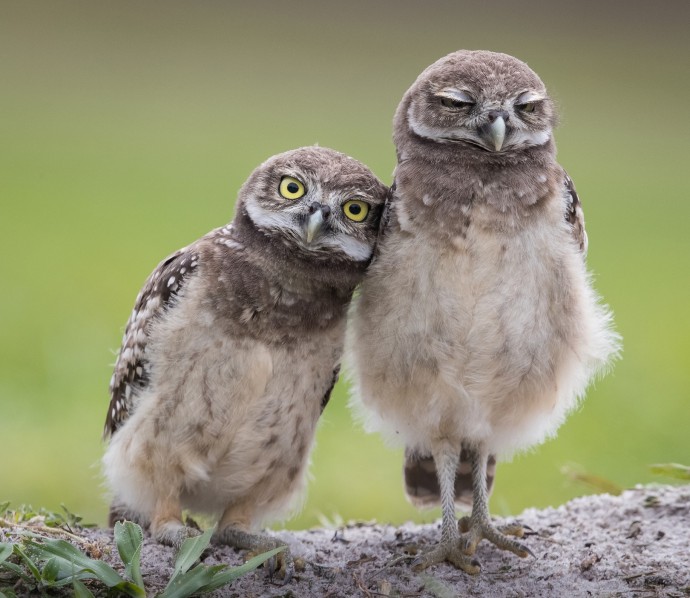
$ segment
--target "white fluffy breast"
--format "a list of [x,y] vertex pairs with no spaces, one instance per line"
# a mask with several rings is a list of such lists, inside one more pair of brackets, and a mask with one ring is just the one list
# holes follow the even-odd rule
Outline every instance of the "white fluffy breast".
[[582,258],[571,239],[558,204],[540,219],[501,234],[483,225],[491,216],[475,211],[467,236],[444,243],[417,235],[390,234],[364,282],[353,312],[348,346],[358,394],[367,411],[368,426],[423,450],[433,439],[447,438],[455,442],[481,442],[492,452],[505,455],[539,442],[554,432],[583,393],[590,380],[617,351],[617,338],[610,328],[610,316],[592,291]]

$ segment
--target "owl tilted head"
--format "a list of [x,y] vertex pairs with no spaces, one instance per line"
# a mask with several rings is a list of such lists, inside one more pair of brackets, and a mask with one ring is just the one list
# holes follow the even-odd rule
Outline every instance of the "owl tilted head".
[[369,169],[357,160],[330,149],[311,145],[273,156],[255,170],[240,190],[237,211],[238,217],[263,233],[264,241],[282,252],[314,263],[327,262],[333,265],[337,261],[353,263],[366,267],[373,253],[381,214],[389,189],[374,176]]
[[442,58],[424,70],[402,99],[396,114],[394,140],[401,155],[432,143],[443,147],[448,155],[456,159],[458,153],[468,156],[480,155],[483,160],[515,156],[528,148],[546,146],[552,141],[552,132],[557,120],[553,103],[539,77],[523,62],[506,54],[483,51],[460,50]]

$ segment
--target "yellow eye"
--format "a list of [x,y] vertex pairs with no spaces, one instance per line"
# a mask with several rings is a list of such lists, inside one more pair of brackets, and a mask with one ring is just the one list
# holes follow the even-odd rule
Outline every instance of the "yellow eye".
[[302,182],[292,177],[286,176],[281,179],[279,188],[279,192],[281,196],[287,199],[293,200],[301,198],[305,193],[305,188]]
[[521,112],[530,113],[535,112],[536,102],[526,102],[528,103],[517,104],[516,106]]
[[343,204],[343,211],[347,218],[356,222],[361,222],[365,220],[369,212],[370,206],[365,202],[361,200],[349,200]]

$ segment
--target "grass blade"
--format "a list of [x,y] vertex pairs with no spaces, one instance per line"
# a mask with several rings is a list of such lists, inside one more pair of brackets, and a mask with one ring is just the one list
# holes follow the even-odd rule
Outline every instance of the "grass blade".
[[37,566],[33,561],[26,553],[22,547],[17,544],[15,544],[13,548],[13,553],[19,556],[36,581],[41,584],[42,580],[40,572]]
[[185,573],[195,564],[202,554],[205,549],[209,546],[211,537],[215,528],[210,528],[200,535],[195,537],[186,539],[183,543],[177,556],[175,564],[175,568],[170,582],[172,582],[177,575]]
[[602,492],[610,494],[614,496],[618,496],[623,493],[623,488],[615,483],[605,478],[583,471],[578,465],[566,465],[561,468],[561,473],[574,482],[580,483],[590,487],[598,492]]
[[44,564],[43,569],[41,573],[43,581],[48,585],[53,585],[57,581],[60,571],[60,565],[58,560],[56,557],[52,557]]
[[210,592],[219,588],[231,582],[245,574],[257,568],[270,558],[287,548],[283,546],[261,554],[254,557],[246,562],[242,565],[232,568],[218,571],[210,582],[206,585],[199,589],[203,592]]
[[226,565],[209,566],[199,565],[190,571],[174,575],[162,593],[158,594],[158,598],[186,598],[198,592],[212,581],[214,576],[219,569],[224,569]]
[[123,523],[119,522],[115,523],[114,534],[115,540],[119,554],[125,566],[125,574],[132,579],[134,583],[143,588],[144,586],[140,570],[140,562],[141,550],[143,543],[143,533],[140,526],[129,521]]
[[20,566],[10,562],[5,562],[0,564],[0,569],[5,569],[12,572],[16,576],[26,582],[30,584],[36,582],[31,576],[27,575],[24,571]]
[[77,598],[95,598],[93,594],[80,580],[74,579],[73,582],[73,586],[74,596]]
[[104,583],[109,587],[114,587],[124,580],[115,570],[104,562],[91,559],[71,544],[63,540],[47,539],[40,543],[32,540],[28,543],[35,552],[42,557],[48,559],[53,556],[58,557],[74,565],[77,571],[84,570],[92,572]]
[[666,463],[664,464],[655,464],[650,466],[651,471],[656,474],[683,480],[690,480],[690,467],[675,463]]
[[0,543],[0,564],[7,560],[13,552],[13,545],[9,543]]
[[60,560],[61,578],[55,585],[63,585],[77,579],[96,578],[110,588],[116,589],[123,594],[138,598],[146,597],[144,589],[123,578],[111,567],[104,562],[90,558],[66,541],[51,539],[46,539],[39,543],[32,539],[28,544],[39,558],[48,559],[55,556]]

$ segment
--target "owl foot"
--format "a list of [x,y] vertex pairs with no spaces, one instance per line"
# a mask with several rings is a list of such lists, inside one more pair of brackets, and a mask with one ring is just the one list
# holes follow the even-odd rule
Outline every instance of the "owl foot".
[[511,524],[500,526],[494,526],[490,521],[478,519],[474,520],[470,517],[462,517],[458,523],[459,529],[463,534],[460,539],[460,548],[465,555],[473,555],[478,545],[482,539],[486,539],[501,549],[510,551],[523,558],[534,555],[528,547],[508,536],[522,537],[525,533],[521,525]]
[[436,547],[417,557],[412,563],[412,569],[417,572],[421,571],[432,565],[447,562],[471,575],[479,574],[481,567],[478,560],[469,556],[462,551],[462,547],[457,539],[451,542],[441,543]]
[[202,532],[198,529],[186,526],[179,521],[169,521],[151,528],[151,532],[154,539],[161,544],[171,546],[179,550],[183,543],[187,539],[201,535]]
[[294,561],[286,544],[265,534],[255,534],[243,531],[234,527],[227,527],[215,533],[212,539],[212,543],[226,545],[241,549],[249,550],[251,557],[281,547],[285,549],[270,558],[264,565],[271,580],[275,576],[285,584],[289,582],[294,573]]

